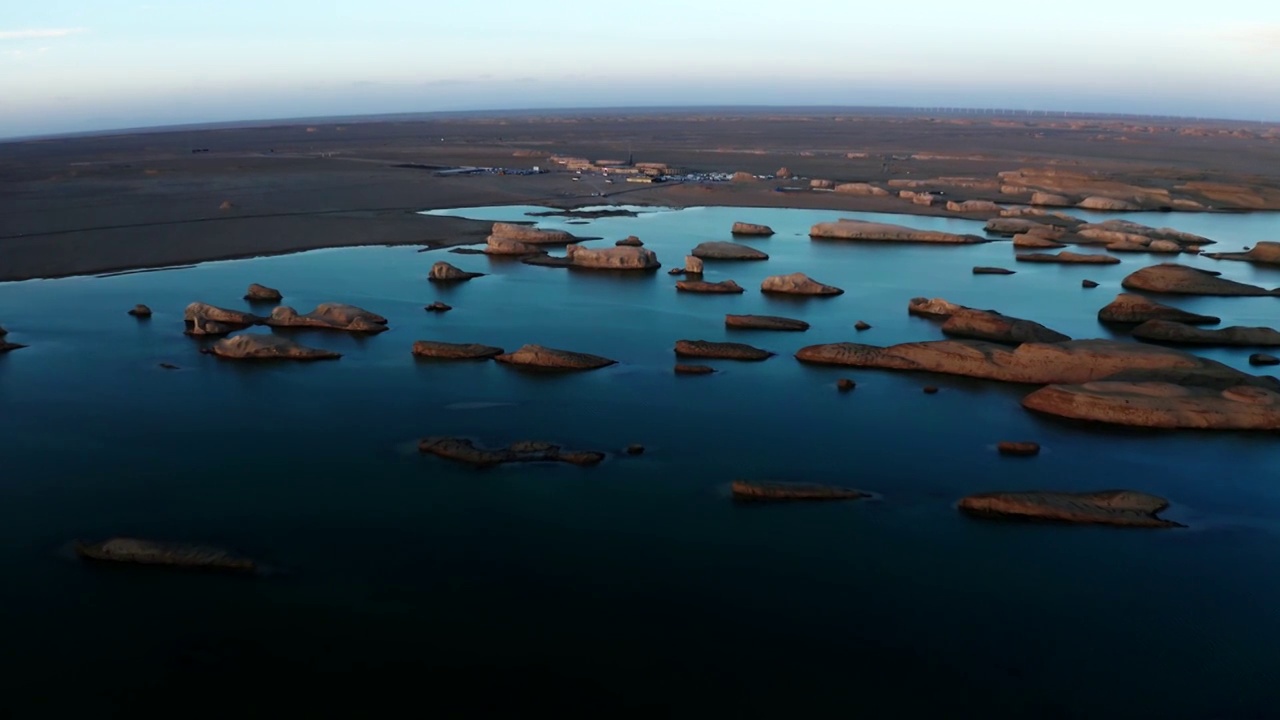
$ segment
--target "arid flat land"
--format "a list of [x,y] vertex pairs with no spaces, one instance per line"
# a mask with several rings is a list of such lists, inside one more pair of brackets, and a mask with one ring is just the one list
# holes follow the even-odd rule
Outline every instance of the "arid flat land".
[[[414,214],[420,209],[522,203],[564,207],[603,204],[782,206],[947,215],[946,201],[983,200],[1027,204],[1035,191],[1079,198],[1100,195],[1146,210],[1280,210],[1280,124],[1066,117],[860,114],[832,110],[805,112],[629,112],[512,114],[294,123],[213,129],[181,129],[0,143],[0,280],[77,275],[341,246],[385,244],[439,246],[481,242],[489,229],[484,223]],[[683,171],[772,174],[785,167],[798,179],[699,183],[634,184],[590,174],[579,182],[551,156],[624,160],[631,154],[636,162],[663,163]],[[814,178],[841,183],[868,182],[890,193],[878,196],[809,190]],[[541,175],[437,175],[437,170],[462,166],[549,169]],[[898,196],[903,189],[938,195],[927,206]],[[1027,168],[1030,174],[999,176]]]

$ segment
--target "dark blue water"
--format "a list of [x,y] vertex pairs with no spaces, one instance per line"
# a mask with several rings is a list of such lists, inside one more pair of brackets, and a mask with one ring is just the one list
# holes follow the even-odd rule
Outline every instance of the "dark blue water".
[[[747,242],[771,254],[768,263],[708,263],[707,280],[734,279],[749,290],[739,297],[678,294],[666,273],[633,277],[532,267],[499,259],[397,248],[332,250],[106,278],[0,284],[0,321],[25,348],[0,357],[0,598],[6,621],[0,710],[27,717],[235,706],[257,693],[309,713],[353,702],[367,713],[408,699],[423,709],[531,711],[546,703],[591,714],[745,714],[1127,718],[1275,717],[1280,714],[1280,615],[1280,443],[1274,435],[1118,431],[1030,416],[1017,403],[1028,388],[950,378],[802,366],[790,357],[803,344],[851,340],[884,344],[941,337],[935,324],[906,316],[907,299],[920,294],[1030,318],[1077,337],[1110,336],[1094,319],[1126,274],[1155,259],[1129,255],[1114,267],[1015,266],[1008,241],[972,247],[866,246],[807,240],[810,224],[855,213],[701,208],[571,224],[545,217],[541,224],[612,240],[635,233],[671,268],[700,240],[725,240],[734,219],[771,224],[779,235]],[[215,360],[182,334],[182,308],[193,299],[236,308],[250,281],[276,286],[301,311],[327,300],[354,303],[388,316],[392,331],[368,339],[307,330],[299,341],[347,353],[337,363],[249,366]],[[973,491],[1033,488],[1087,490],[1117,486],[1168,496],[1188,530],[1152,532],[979,523],[956,514],[954,500]],[[87,567],[66,556],[67,541],[125,535],[220,544],[262,559],[276,574],[252,580]],[[476,471],[416,454],[417,437],[460,434],[499,444],[530,438],[616,453],[598,468],[535,466]],[[417,362],[408,351],[417,338],[516,346],[529,342],[611,356],[619,366],[568,376],[528,375],[494,363]],[[879,493],[876,502],[803,506],[737,507],[727,496],[735,478],[841,483]],[[714,377],[673,377],[671,345],[679,338],[747,341],[779,353],[766,363],[720,363]],[[1276,215],[1131,217],[1208,235],[1229,249],[1280,236]],[[1233,324],[1277,324],[1280,304],[1274,297],[1171,300]],[[755,292],[763,276],[798,271],[847,290],[838,298],[784,301]],[[810,321],[807,334],[725,331],[724,313],[777,313]],[[437,259],[490,275],[446,289],[424,279]],[[1239,280],[1280,287],[1280,272],[1183,257]],[[1046,450],[1033,460],[1000,459],[993,447],[1001,439],[1036,439]],[[886,217],[919,227],[978,232],[979,222]],[[524,207],[455,211],[482,219],[523,219]],[[1245,369],[1248,350],[1212,350],[1204,354]],[[972,265],[1012,266],[1015,276],[971,276]],[[124,313],[141,301],[157,315],[140,323]],[[421,308],[439,298],[457,309],[437,316]],[[618,453],[636,441],[649,450],[635,459]],[[854,393],[837,393],[836,378],[857,379]]]

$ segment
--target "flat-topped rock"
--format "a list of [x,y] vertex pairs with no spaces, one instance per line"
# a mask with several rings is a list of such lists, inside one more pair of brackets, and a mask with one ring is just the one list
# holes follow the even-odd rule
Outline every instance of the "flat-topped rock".
[[1280,242],[1270,241],[1260,241],[1247,251],[1239,252],[1205,253],[1205,257],[1220,260],[1242,261],[1267,265],[1280,265]]
[[949,201],[946,203],[947,211],[963,213],[1000,213],[1003,208],[999,205],[991,201],[981,200],[970,200],[966,201]]
[[798,272],[785,275],[772,276],[768,277],[762,282],[761,291],[765,293],[814,296],[833,296],[843,294],[843,289],[815,281],[803,273]]
[[485,448],[477,446],[470,439],[454,437],[428,437],[419,441],[419,452],[429,454],[481,468],[510,463],[539,462],[560,462],[583,466],[596,465],[605,459],[605,454],[597,451],[567,451],[557,445],[545,442],[527,441],[516,442],[504,448]]
[[1157,228],[1126,220],[1113,219],[1098,223],[1088,223],[1077,227],[1073,232],[1080,237],[1100,243],[1132,243],[1144,246],[1153,243],[1170,243],[1176,247],[1199,247],[1216,242],[1205,237],[1169,228]]
[[1188,324],[1165,320],[1149,320],[1135,327],[1132,332],[1133,337],[1147,341],[1210,346],[1233,346],[1276,347],[1280,346],[1280,332],[1268,327],[1254,327],[1232,326],[1219,329],[1207,329],[1194,327]]
[[1034,206],[1068,207],[1074,204],[1072,200],[1065,195],[1043,192],[1034,192],[1031,197],[1030,204]]
[[1064,341],[1059,343],[1025,343],[1014,348],[979,340],[949,340],[908,343],[885,347],[853,343],[814,345],[800,349],[795,355],[798,360],[818,364],[930,372],[1025,384],[1076,384],[1122,375],[1127,379],[1163,374],[1167,377],[1177,377],[1180,382],[1207,382],[1219,380],[1229,384],[1280,384],[1273,379],[1257,378],[1214,361],[1171,348],[1132,342],[1093,339]]
[[691,255],[685,257],[684,272],[690,275],[702,275],[704,271],[704,265],[702,259]]
[[464,271],[444,261],[438,261],[432,265],[429,275],[429,280],[435,282],[453,282],[464,281],[483,276],[485,273],[472,272]]
[[199,302],[192,302],[184,309],[184,321],[191,322],[200,319],[233,325],[240,325],[244,326],[262,323],[264,318],[254,314],[246,312],[226,309]]
[[1065,244],[1041,235],[1030,233],[1021,233],[1013,236],[1013,247],[1018,248],[1045,249],[1053,249],[1065,247]]
[[1205,324],[1217,324],[1221,319],[1213,316],[1201,315],[1158,303],[1133,293],[1120,293],[1111,303],[1098,311],[1098,320],[1105,323],[1128,324],[1139,324],[1152,320],[1168,320],[1192,325]]
[[1091,196],[1083,199],[1075,206],[1082,209],[1112,211],[1137,211],[1143,209],[1135,203],[1108,197],[1096,196]]
[[908,315],[934,319],[946,319],[959,312],[973,309],[939,298],[914,297],[908,301]]
[[253,560],[239,556],[221,548],[199,545],[159,542],[134,538],[119,537],[96,543],[74,543],[75,552],[83,559],[102,562],[152,566],[179,569],[250,573],[256,572],[257,566]]
[[496,238],[503,240],[510,240],[529,245],[566,245],[575,241],[574,236],[564,231],[548,230],[541,230],[531,226],[510,223],[496,222],[492,227],[489,239]]
[[1172,263],[1166,263],[1143,268],[1132,273],[1123,279],[1122,286],[1127,289],[1166,294],[1178,294],[1212,296],[1258,296],[1277,295],[1276,291],[1221,278],[1220,273]]
[[1016,274],[1016,271],[1011,270],[999,267],[983,266],[975,266],[972,270],[972,274],[977,275],[1009,275]]
[[811,238],[833,239],[878,242],[893,242],[939,244],[971,244],[987,242],[987,239],[980,236],[921,230],[903,226],[849,219],[841,219],[836,221],[813,224],[809,234]]
[[320,303],[311,313],[300,314],[290,306],[277,306],[266,321],[267,325],[275,327],[303,327],[363,333],[379,333],[388,330],[386,318],[380,315],[355,306],[339,303]]
[[757,315],[740,315],[726,314],[725,319],[725,325],[730,328],[787,331],[805,331],[809,329],[809,323],[801,320],[777,316]]
[[889,195],[889,191],[869,183],[857,182],[834,184],[832,188],[835,192],[845,194],[884,197]]
[[1050,329],[1036,322],[1003,315],[995,312],[966,309],[953,314],[942,324],[941,331],[946,335],[956,337],[968,338],[1015,345],[1028,342],[1055,343],[1071,340],[1069,336]]
[[1219,430],[1280,430],[1280,392],[1255,385],[1240,385],[1223,388],[1154,381],[1123,381],[1107,380],[1076,384],[1058,384],[1046,386],[1026,396],[1021,403],[1029,410],[1060,417],[1114,425],[1153,428]]
[[1091,254],[1063,251],[1055,254],[1043,253],[1025,253],[1016,255],[1015,260],[1022,262],[1058,263],[1061,264],[1117,264],[1121,261],[1117,258],[1102,254]]
[[482,252],[489,255],[500,256],[526,256],[544,252],[543,247],[534,244],[526,243],[510,237],[491,235],[486,240],[486,244]]
[[498,362],[518,366],[559,370],[592,370],[615,364],[617,361],[600,356],[546,347],[534,344],[526,344],[513,353],[503,353],[494,357]]
[[806,483],[758,482],[737,480],[732,483],[731,490],[734,499],[749,501],[814,501],[853,500],[871,497],[871,494],[855,489],[835,486]]
[[341,358],[341,353],[304,346],[286,338],[265,334],[242,334],[219,340],[202,351],[221,358],[239,360],[290,360],[309,361]]
[[1161,528],[1183,527],[1177,523],[1159,518],[1157,514],[1168,507],[1168,501],[1156,496],[1129,490],[1109,490],[1105,491],[1077,493],[1041,491],[1017,492],[994,492],[971,495],[959,500],[958,507],[961,511],[975,516],[1006,519],[1051,521],[1081,524],[1098,524],[1130,527]]
[[741,222],[735,222],[732,227],[731,234],[735,235],[750,236],[771,236],[775,234],[774,230],[770,227],[766,225]]
[[[129,315],[142,319],[148,318],[152,317],[153,313],[151,308],[144,304],[138,304],[128,311]],[[0,336],[4,335],[0,332]]]
[[441,359],[489,359],[505,353],[502,348],[472,343],[454,343],[437,341],[421,340],[415,342],[412,347],[413,356]]
[[674,373],[678,375],[703,375],[715,373],[715,369],[709,366],[697,364],[691,364],[677,363],[674,367]]
[[744,289],[732,280],[727,280],[716,282],[710,282],[698,280],[683,280],[676,283],[676,287],[679,291],[699,293],[728,294],[738,294],[743,293]]
[[597,249],[570,243],[566,248],[566,255],[572,267],[586,269],[648,271],[661,267],[656,255],[652,250],[642,247],[630,246],[619,246]]
[[701,340],[677,340],[674,350],[678,357],[756,361],[764,360],[774,355],[774,353],[745,344],[732,342],[717,342]]
[[1063,237],[1065,230],[1061,227],[1024,218],[1002,217],[989,220],[984,227],[985,232],[995,235],[1013,237],[1020,235],[1028,235],[1053,240]]
[[717,241],[700,243],[691,252],[692,256],[706,260],[750,260],[754,261],[767,260],[769,256],[763,252],[748,246],[730,242]]
[[277,302],[283,299],[281,292],[277,289],[262,285],[257,283],[253,283],[248,286],[244,299],[253,302]]

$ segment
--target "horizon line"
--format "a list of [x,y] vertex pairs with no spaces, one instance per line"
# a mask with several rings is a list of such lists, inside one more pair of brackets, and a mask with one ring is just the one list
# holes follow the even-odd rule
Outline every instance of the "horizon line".
[[350,115],[284,116],[237,120],[205,121],[171,124],[114,127],[92,130],[30,135],[0,136],[0,144],[31,141],[205,130],[272,127],[282,125],[323,122],[374,123],[396,118],[417,118],[426,119],[445,116],[470,116],[478,119],[489,116],[529,117],[550,113],[566,115],[593,113],[642,113],[732,111],[762,112],[766,111],[813,112],[829,112],[870,111],[888,115],[896,113],[909,114],[1002,117],[1152,119],[1199,122],[1254,124],[1263,125],[1280,121],[1187,115],[1085,111],[1033,108],[972,107],[940,105],[905,106],[885,105],[773,105],[733,104],[725,105],[580,106],[529,108],[414,111]]

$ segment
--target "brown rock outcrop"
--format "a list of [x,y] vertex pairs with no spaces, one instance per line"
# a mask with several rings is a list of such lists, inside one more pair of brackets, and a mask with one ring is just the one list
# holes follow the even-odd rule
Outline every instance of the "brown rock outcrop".
[[849,219],[842,219],[834,222],[824,222],[813,225],[809,233],[811,238],[879,242],[923,243],[932,244],[971,244],[987,242],[987,239],[974,235],[964,235],[944,232],[920,230],[903,226]]
[[205,319],[201,316],[197,316],[191,321],[187,323],[183,334],[196,337],[207,336],[219,336],[226,335],[237,330],[243,329],[245,325],[223,323]]
[[725,342],[716,342],[701,340],[678,340],[675,345],[675,354],[679,357],[757,361],[765,360],[775,354],[743,343]]
[[1250,354],[1248,361],[1250,365],[1257,366],[1269,366],[1280,365],[1280,358],[1269,354],[1261,353]]
[[254,573],[258,568],[253,560],[235,555],[223,549],[205,546],[158,542],[140,539],[119,537],[96,543],[74,543],[75,552],[83,559],[95,561],[165,567],[180,569],[217,571],[243,573]]
[[728,242],[704,242],[695,247],[691,252],[692,256],[703,259],[722,260],[767,260],[769,256],[765,253],[749,246]]
[[810,182],[811,189],[827,190],[831,190],[835,188],[836,184],[834,181],[821,179],[812,179]]
[[702,275],[704,271],[704,265],[702,259],[691,255],[685,257],[684,272],[690,275]]
[[1002,207],[995,203],[990,201],[978,200],[969,200],[960,202],[954,201],[948,201],[946,205],[948,211],[966,213],[1001,213]]
[[1001,217],[989,220],[984,227],[985,232],[993,235],[1013,237],[1020,235],[1030,235],[1053,240],[1059,239],[1064,236],[1065,230],[1060,227],[1022,218]]
[[424,310],[431,312],[446,312],[453,309],[451,306],[439,301],[436,301],[424,307]]
[[1097,196],[1091,196],[1083,199],[1075,206],[1083,209],[1107,211],[1134,211],[1141,210],[1141,207],[1133,203],[1119,199]]
[[529,226],[509,223],[497,222],[493,225],[489,239],[497,238],[514,241],[528,245],[566,245],[575,241],[575,237],[565,231],[542,230]]
[[775,234],[774,230],[770,227],[766,225],[757,224],[742,222],[735,222],[732,227],[731,234],[735,235],[750,236],[771,236]]
[[973,309],[953,303],[941,298],[934,298],[916,297],[910,299],[908,305],[908,315],[936,319],[943,319],[948,318],[956,313]]
[[1013,247],[1018,248],[1054,249],[1065,247],[1066,245],[1044,236],[1031,233],[1022,233],[1013,236]]
[[771,276],[764,279],[761,286],[761,291],[766,293],[813,296],[833,296],[843,294],[843,290],[837,287],[816,282],[803,273],[798,272],[785,275]]
[[226,309],[199,302],[193,302],[186,307],[184,313],[184,321],[191,322],[198,318],[221,323],[244,326],[262,323],[265,318],[246,312]]
[[1172,263],[1165,263],[1140,269],[1124,278],[1121,285],[1127,289],[1166,294],[1178,294],[1212,296],[1258,296],[1277,295],[1277,292],[1259,287],[1220,278],[1220,273]]
[[768,330],[783,331],[805,331],[809,329],[809,323],[801,320],[777,316],[757,315],[740,315],[726,314],[725,319],[725,326],[731,328]]
[[486,245],[483,251],[485,254],[497,256],[524,256],[536,254],[543,252],[543,247],[536,245],[519,241],[509,237],[490,235],[486,241]]
[[283,297],[279,290],[255,283],[249,285],[246,293],[244,299],[253,302],[276,302],[281,301]]
[[971,495],[960,500],[957,507],[963,512],[982,517],[1027,520],[1042,520],[1083,524],[1101,524],[1131,527],[1162,528],[1182,527],[1177,523],[1159,518],[1156,514],[1168,507],[1168,501],[1159,497],[1129,490],[1110,490],[1097,492],[1075,493],[1041,491],[1019,492],[996,492]]
[[388,330],[386,318],[382,316],[355,306],[338,303],[321,303],[312,312],[305,314],[298,314],[296,310],[288,306],[275,307],[265,324],[275,327],[304,327],[366,333],[378,333]]
[[764,483],[737,480],[732,483],[731,490],[734,500],[747,501],[811,501],[852,500],[871,497],[871,494],[850,488],[806,483]]
[[977,275],[1009,275],[1016,274],[1016,271],[1011,270],[999,267],[981,266],[975,266],[972,270],[972,274]]
[[1247,251],[1241,252],[1205,253],[1203,256],[1219,260],[1234,260],[1269,265],[1280,265],[1280,242],[1266,241],[1260,241]]
[[774,176],[780,179],[789,179],[793,177],[793,173],[786,167],[784,166],[775,171]]
[[643,242],[638,237],[633,235],[620,240],[616,241],[615,245],[621,247],[643,247]]
[[941,327],[941,331],[946,335],[1016,345],[1029,342],[1044,343],[1055,343],[1071,340],[1069,336],[1052,330],[1038,323],[1031,321],[1007,316],[990,311],[964,310],[951,315]]
[[617,361],[594,355],[545,347],[533,344],[526,344],[513,353],[505,353],[493,357],[499,362],[518,366],[559,370],[592,370],[615,364]]
[[752,173],[744,171],[737,171],[731,176],[731,181],[736,182],[753,182],[757,180],[757,177]]
[[1255,385],[1235,385],[1226,388],[1157,381],[1096,381],[1080,384],[1049,385],[1026,396],[1021,403],[1029,410],[1060,417],[1117,425],[1153,428],[1172,428],[1226,430],[1280,430],[1280,392]]
[[712,374],[715,372],[714,368],[705,365],[677,363],[674,367],[674,373],[678,375],[699,375]]
[[1194,327],[1184,323],[1165,320],[1149,320],[1133,328],[1132,335],[1139,340],[1178,344],[1228,346],[1280,347],[1280,332],[1266,327],[1254,327],[1232,326],[1219,329],[1207,329]]
[[567,451],[551,443],[528,441],[516,442],[505,448],[489,449],[476,446],[470,439],[452,437],[429,437],[419,441],[419,452],[429,454],[481,468],[509,463],[532,462],[562,462],[582,466],[596,465],[605,459],[605,453],[593,451]]
[[1040,451],[1040,444],[1028,441],[1002,441],[997,444],[997,451],[1002,455],[1021,457],[1028,457],[1038,455]]
[[838,184],[833,187],[834,191],[838,193],[869,196],[888,196],[889,192],[882,188],[868,183],[858,182],[852,183],[844,183]]
[[129,315],[142,319],[149,318],[153,315],[151,308],[144,304],[138,304],[128,311]]
[[859,319],[854,326],[857,331],[860,332],[871,329],[873,327],[868,323]]
[[1074,204],[1072,200],[1064,195],[1042,192],[1034,192],[1031,197],[1030,204],[1035,206],[1068,207]]
[[570,243],[566,248],[566,255],[572,267],[586,269],[646,271],[654,270],[660,267],[656,254],[652,250],[641,247],[626,246],[596,249]]
[[1057,343],[1025,343],[1014,348],[979,340],[941,340],[880,347],[855,343],[841,343],[807,346],[795,354],[798,360],[817,364],[930,372],[1025,384],[1078,384],[1106,378],[1165,377],[1188,383],[1218,381],[1230,384],[1270,384],[1266,380],[1242,373],[1218,362],[1166,347],[1109,340],[1076,340]]
[[1152,301],[1140,295],[1129,293],[1120,293],[1113,301],[1098,312],[1098,320],[1105,323],[1128,324],[1140,324],[1152,320],[1167,320],[1194,325],[1203,324],[1218,324],[1221,318],[1196,314]]
[[485,273],[472,272],[464,271],[444,261],[438,261],[433,264],[429,274],[429,280],[435,282],[451,282],[464,281],[483,276]]
[[262,334],[242,334],[222,339],[202,351],[222,358],[240,360],[298,360],[307,361],[341,358],[341,353],[304,346],[282,337]]
[[1095,281],[1087,279],[1083,279],[1081,282],[1082,288],[1089,289],[1098,287],[1100,285]]
[[472,343],[455,343],[421,340],[414,343],[412,349],[413,356],[440,359],[489,359],[503,354],[504,350],[498,347]]
[[1211,239],[1170,228],[1157,228],[1126,220],[1113,219],[1098,223],[1088,223],[1075,228],[1075,234],[1084,239],[1103,244],[1114,243],[1129,243],[1146,246],[1159,242],[1153,249],[1160,251],[1167,251],[1162,249],[1173,247],[1178,251],[1185,247],[1197,247],[1215,243]]
[[744,292],[743,288],[730,279],[718,282],[710,282],[698,280],[684,280],[676,282],[676,287],[679,291],[699,293],[720,294],[740,294]]
[[1017,261],[1024,262],[1057,263],[1062,264],[1118,264],[1121,260],[1104,254],[1089,254],[1064,251],[1055,254],[1043,253],[1027,253],[1014,255]]

